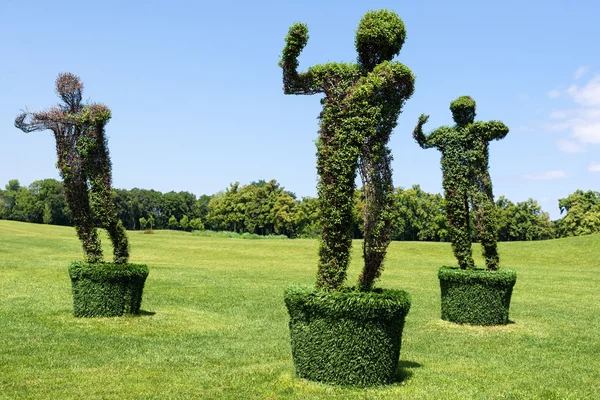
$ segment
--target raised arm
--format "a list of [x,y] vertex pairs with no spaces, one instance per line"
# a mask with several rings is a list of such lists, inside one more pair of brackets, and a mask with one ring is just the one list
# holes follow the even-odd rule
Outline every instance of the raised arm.
[[427,115],[421,114],[418,123],[415,128],[413,132],[413,137],[422,148],[426,149],[436,147],[443,150],[444,143],[445,139],[444,138],[452,134],[453,128],[445,126],[443,126],[435,130],[428,135],[424,135],[422,128],[424,124],[428,121],[429,116]]
[[279,65],[283,71],[283,88],[285,94],[313,94],[323,91],[314,81],[311,71],[300,73],[297,72],[298,64],[298,57],[308,41],[308,28],[306,24],[300,23],[295,23],[290,28],[288,34],[285,39],[286,44],[283,50],[281,59]]
[[429,142],[429,137],[424,134],[422,128],[424,124],[428,121],[429,115],[420,114],[418,122],[413,132],[413,137],[422,148],[427,149],[433,147]]
[[508,133],[509,129],[503,122],[499,121],[491,120],[492,121],[484,122],[478,121],[473,124],[478,134],[481,137],[487,141],[503,139]]

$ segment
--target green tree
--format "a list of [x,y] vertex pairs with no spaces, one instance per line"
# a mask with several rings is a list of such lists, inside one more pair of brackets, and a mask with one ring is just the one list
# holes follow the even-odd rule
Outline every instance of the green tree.
[[209,210],[206,217],[208,223],[212,229],[238,232],[243,226],[244,218],[243,207],[239,200],[239,190],[240,186],[239,182],[235,182],[224,192],[220,192],[214,195],[209,202],[208,207]]
[[152,230],[154,228],[155,220],[153,216],[154,215],[150,215],[147,220],[148,225],[150,225],[150,229]]
[[313,238],[318,236],[321,230],[319,212],[318,198],[306,196],[301,199],[297,204],[294,215],[294,224],[297,237],[306,238]]
[[558,199],[561,214],[566,214],[563,218],[557,221],[557,230],[560,237],[585,235],[600,232],[600,192],[577,190],[565,198]]
[[175,216],[171,216],[168,221],[168,228],[172,230],[176,230],[179,228],[179,224]]
[[35,198],[36,220],[31,222],[40,222],[58,225],[68,225],[71,223],[69,210],[65,196],[63,184],[55,179],[44,179],[35,181],[29,185],[28,189]]
[[544,212],[539,204],[531,198],[524,202],[514,204],[503,196],[497,200],[496,205],[498,212],[498,223],[499,239],[506,241],[513,241],[517,240],[522,241],[550,239],[556,237],[555,227],[550,218],[548,213]]
[[2,196],[2,203],[3,207],[2,210],[2,214],[3,218],[8,219],[13,219],[13,210],[17,203],[17,196],[21,186],[17,179],[11,179],[5,186],[5,188],[0,195]]
[[187,231],[190,229],[190,224],[189,217],[186,215],[184,215],[179,222],[179,226],[182,230]]
[[192,230],[196,230],[200,231],[205,229],[204,225],[201,218],[198,217],[191,220],[190,219],[189,226]]

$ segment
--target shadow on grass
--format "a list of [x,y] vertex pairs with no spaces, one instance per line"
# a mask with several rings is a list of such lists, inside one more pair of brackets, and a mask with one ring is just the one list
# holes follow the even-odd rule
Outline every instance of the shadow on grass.
[[139,313],[134,315],[136,317],[153,316],[157,313],[155,312],[143,310],[139,310],[141,311]]
[[399,362],[395,377],[394,378],[393,384],[399,384],[408,381],[414,374],[412,369],[417,368],[421,368],[424,366],[419,363],[411,361],[401,360]]

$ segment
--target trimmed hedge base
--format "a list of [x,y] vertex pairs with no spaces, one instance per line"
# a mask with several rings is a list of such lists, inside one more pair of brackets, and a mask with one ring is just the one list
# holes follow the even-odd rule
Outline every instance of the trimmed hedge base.
[[69,267],[69,274],[71,279],[75,317],[109,317],[120,316],[127,313],[134,314],[139,314],[144,284],[149,272],[147,265],[133,264],[116,264],[108,263],[92,264],[81,262],[73,262]]
[[285,289],[284,298],[290,317],[290,331],[292,354],[297,376],[311,380],[340,385],[369,386],[392,383],[396,376],[405,318],[410,308],[410,297],[406,292],[399,290],[384,290],[368,292],[344,291],[326,292],[307,286],[291,286]]
[[502,325],[509,323],[509,310],[512,292],[516,281],[516,274],[514,270],[504,269],[496,271],[491,271],[480,269],[462,270],[456,267],[441,267],[438,273],[441,291],[441,319],[461,324],[467,324],[483,326]]

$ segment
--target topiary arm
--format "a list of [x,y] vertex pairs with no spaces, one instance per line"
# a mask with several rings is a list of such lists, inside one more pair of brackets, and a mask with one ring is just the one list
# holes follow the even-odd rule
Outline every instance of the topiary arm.
[[509,129],[503,122],[499,121],[492,120],[487,122],[475,122],[473,125],[479,135],[484,139],[488,141],[495,140],[499,140],[504,138],[508,133]]
[[283,50],[281,59],[279,65],[283,71],[283,88],[285,94],[312,94],[322,92],[320,85],[316,82],[310,69],[307,72],[297,73],[298,63],[298,57],[306,45],[308,38],[308,28],[306,24],[300,23],[294,23],[290,28],[288,34],[285,39],[286,44]]
[[443,134],[450,128],[446,127],[441,127],[435,130],[428,135],[424,135],[422,128],[424,124],[428,121],[429,117],[430,116],[422,114],[419,116],[419,120],[413,132],[413,137],[422,148],[427,149],[433,147],[440,147],[442,143],[442,137],[446,135]]
[[16,117],[15,122],[15,127],[27,133],[46,130],[56,130],[64,121],[67,115],[60,108],[52,107],[47,110],[40,112],[23,112]]

